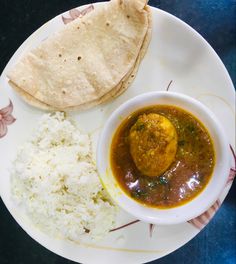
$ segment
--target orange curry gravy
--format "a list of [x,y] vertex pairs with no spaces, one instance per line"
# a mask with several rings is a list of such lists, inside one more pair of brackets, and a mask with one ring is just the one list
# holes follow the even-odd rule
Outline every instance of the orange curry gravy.
[[[115,134],[112,141],[110,156],[111,168],[119,184],[127,195],[141,203],[151,207],[166,209],[173,207],[179,206],[191,200],[199,194],[207,185],[212,175],[215,163],[215,154],[212,141],[208,132],[201,122],[191,114],[180,108],[174,106],[158,105],[142,109],[132,114],[120,125]],[[176,129],[178,136],[178,147],[174,162],[170,166],[165,173],[160,176],[154,177],[149,177],[144,175],[138,170],[133,161],[129,148],[129,133],[131,128],[137,120],[140,114],[156,113],[162,115],[170,120]]]

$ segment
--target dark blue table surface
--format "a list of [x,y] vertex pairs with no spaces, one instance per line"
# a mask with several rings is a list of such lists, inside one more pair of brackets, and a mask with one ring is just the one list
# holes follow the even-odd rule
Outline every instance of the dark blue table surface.
[[[236,81],[236,0],[231,0],[150,0],[149,4],[160,8],[180,18],[189,24],[201,34],[211,45],[216,51],[224,63],[235,85]],[[234,183],[223,205],[214,218],[200,234],[187,244],[173,253],[152,263],[167,264],[236,264],[236,184]],[[60,13],[64,11],[80,5],[96,1],[50,0],[20,0],[14,0],[10,1],[4,0],[0,0],[0,73],[4,68],[4,66],[22,42],[34,31],[45,22]],[[29,237],[14,220],[0,199],[0,263],[23,264],[28,263],[45,264],[73,263],[50,252]]]

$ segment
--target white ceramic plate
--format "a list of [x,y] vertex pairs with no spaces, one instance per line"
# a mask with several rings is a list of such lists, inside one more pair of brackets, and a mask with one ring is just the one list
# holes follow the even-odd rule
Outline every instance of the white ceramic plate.
[[[59,15],[41,27],[25,41],[10,60],[2,74],[0,80],[0,158],[1,162],[0,171],[0,194],[6,206],[15,219],[28,234],[46,248],[66,258],[82,263],[98,264],[113,263],[144,263],[161,257],[179,248],[195,236],[209,221],[221,204],[229,190],[234,176],[234,168],[229,173],[229,180],[226,186],[222,186],[222,194],[213,206],[206,213],[187,223],[171,226],[154,226],[138,221],[123,211],[119,214],[117,227],[135,221],[134,223],[125,227],[112,232],[102,241],[96,244],[82,239],[78,244],[52,238],[41,232],[31,224],[30,220],[12,201],[10,195],[10,175],[9,171],[18,146],[26,140],[31,134],[43,112],[32,107],[23,102],[12,90],[8,84],[6,73],[26,51],[36,46],[42,41],[53,33],[78,16],[86,15],[86,11],[93,11],[91,6],[87,10],[81,13],[77,10],[84,10],[84,7]],[[173,81],[169,88],[172,91],[184,93],[198,99],[212,110],[222,122],[227,134],[230,144],[234,146],[235,127],[234,122],[235,113],[234,104],[235,94],[233,85],[224,66],[214,51],[204,39],[189,26],[173,16],[158,9],[152,8],[153,18],[153,36],[147,53],[140,67],[137,77],[131,87],[118,98],[111,102],[81,113],[73,114],[78,123],[81,130],[92,133],[94,152],[99,133],[105,121],[115,108],[128,99],[144,92],[167,89],[168,84]],[[235,166],[232,154],[232,167]],[[13,104],[8,104],[10,99]]]

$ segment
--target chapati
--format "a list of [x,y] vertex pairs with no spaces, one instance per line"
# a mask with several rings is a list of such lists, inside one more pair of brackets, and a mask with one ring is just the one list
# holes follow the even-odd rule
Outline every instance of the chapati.
[[134,78],[140,62],[146,51],[151,37],[151,13],[146,0],[112,0],[100,6],[82,18],[78,18],[67,25],[61,30],[57,32],[43,42],[36,48],[24,56],[19,61],[8,74],[10,84],[27,102],[37,107],[45,109],[56,110],[84,109],[101,103],[119,95],[128,87]]

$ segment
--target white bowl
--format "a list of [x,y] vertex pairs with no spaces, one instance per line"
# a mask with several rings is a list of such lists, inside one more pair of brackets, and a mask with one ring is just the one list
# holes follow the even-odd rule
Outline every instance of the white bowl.
[[[101,134],[97,149],[97,166],[101,181],[108,192],[117,204],[126,211],[141,220],[149,223],[166,225],[171,224],[176,224],[188,221],[198,216],[207,210],[218,198],[226,183],[230,166],[230,158],[228,149],[229,145],[224,131],[216,117],[208,108],[198,101],[188,96],[179,93],[165,92],[152,92],[140,95],[127,101],[114,111],[107,121]],[[169,209],[160,209],[148,207],[137,202],[128,196],[119,186],[112,172],[110,165],[110,148],[113,136],[116,130],[124,119],[137,110],[147,106],[156,105],[172,105],[180,107],[191,113],[201,121],[208,130],[214,143],[216,155],[216,162],[212,177],[206,188],[195,198],[189,202],[181,206]]]

